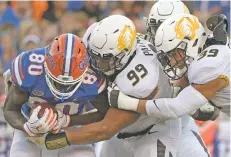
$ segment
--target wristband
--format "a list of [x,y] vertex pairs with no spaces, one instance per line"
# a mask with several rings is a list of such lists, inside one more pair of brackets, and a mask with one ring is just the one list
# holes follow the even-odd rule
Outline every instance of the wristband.
[[58,149],[63,148],[70,145],[66,136],[66,133],[64,132],[56,134],[48,134],[46,137],[45,144],[47,149],[50,150]]

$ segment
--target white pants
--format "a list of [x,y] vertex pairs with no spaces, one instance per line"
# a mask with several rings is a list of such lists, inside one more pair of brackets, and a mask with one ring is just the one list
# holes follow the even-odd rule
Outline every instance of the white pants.
[[200,137],[199,130],[193,119],[189,116],[186,116],[182,117],[182,127],[183,127],[181,136],[180,137],[180,141],[177,150],[177,157],[210,157],[210,155],[206,147],[203,142],[202,138]]
[[43,149],[39,147],[33,143],[27,140],[25,133],[19,130],[15,130],[12,144],[10,152],[10,157],[95,157],[95,153],[94,150],[91,145],[73,146],[62,148],[64,149],[53,150],[49,150]]
[[115,136],[111,139],[107,141],[105,141],[102,145],[100,153],[100,157],[175,157],[180,134],[181,134],[181,120],[179,119],[177,120],[171,120],[167,121],[154,125],[152,129],[146,134],[141,136],[128,138],[126,139],[119,139]]

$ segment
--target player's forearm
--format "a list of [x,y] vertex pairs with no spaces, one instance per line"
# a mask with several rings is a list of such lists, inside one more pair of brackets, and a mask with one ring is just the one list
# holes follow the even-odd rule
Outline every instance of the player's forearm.
[[24,130],[23,124],[27,121],[23,115],[21,113],[21,107],[26,101],[27,103],[28,98],[28,94],[23,92],[15,86],[13,85],[11,85],[9,91],[7,95],[6,101],[5,101],[3,110],[4,112],[4,116],[6,120],[13,128],[21,130]]
[[[58,149],[66,146],[69,144],[88,144],[95,143],[101,141],[110,139],[112,137],[122,129],[130,125],[136,121],[139,117],[140,115],[134,112],[126,111],[110,108],[102,121],[86,125],[79,128],[77,128],[65,131],[65,134],[49,134],[46,138],[46,143],[48,149]],[[59,140],[55,140],[57,139],[61,139],[62,140],[64,144],[60,147],[59,146]],[[51,147],[48,147],[49,142]],[[117,117],[115,117],[119,115],[121,116]]]
[[24,131],[24,127],[23,127],[25,122],[27,121],[21,113],[20,111],[5,111],[4,109],[4,117],[5,119],[13,128]]
[[[191,115],[195,113],[197,109],[198,109],[207,104],[209,100],[213,97],[215,93],[224,88],[228,85],[228,82],[226,78],[218,78],[208,83],[202,85],[196,84],[187,87],[180,92],[176,98],[170,98],[151,100],[146,102],[145,106],[147,114],[150,115],[157,116],[161,118],[168,119],[177,118],[186,115]],[[215,109],[214,111],[216,111],[214,115],[208,116],[212,119],[214,119],[218,116],[219,112],[220,111]],[[206,117],[202,116],[203,119],[207,119],[208,114]],[[139,109],[139,108],[143,109],[143,107],[142,106],[137,108]],[[145,105],[144,104],[143,103],[139,105]]]
[[208,103],[208,100],[199,92],[191,86],[188,86],[180,92],[176,98],[164,98],[160,99],[148,100],[146,103],[146,111],[148,115],[156,116],[162,119],[175,119],[182,116],[187,115],[192,115],[198,109],[207,103]]
[[97,122],[95,123],[91,123],[93,124],[86,125],[82,127],[71,130],[67,130],[66,133],[67,138],[70,144],[90,144],[105,140],[106,140],[112,137],[115,134],[109,134],[106,126],[104,126],[101,122]]
[[103,114],[99,112],[92,112],[94,113],[89,113],[81,115],[74,115],[70,116],[71,120],[70,122],[70,126],[81,125],[85,125],[96,122],[100,121],[104,118],[104,114]]
[[[48,150],[51,150],[63,148],[69,145],[86,144],[90,144],[105,140],[107,140],[109,136],[106,134],[107,131],[103,125],[99,122],[95,123],[93,123],[79,128],[71,129],[73,130],[68,130],[63,133],[53,134],[49,133],[46,137],[45,140],[45,144]],[[110,136],[111,138],[112,136],[112,135]]]
[[224,76],[223,79],[221,75],[220,77],[205,84],[193,84],[192,86],[203,95],[206,99],[210,100],[214,95],[215,93],[228,86],[229,84],[229,82],[228,77]]

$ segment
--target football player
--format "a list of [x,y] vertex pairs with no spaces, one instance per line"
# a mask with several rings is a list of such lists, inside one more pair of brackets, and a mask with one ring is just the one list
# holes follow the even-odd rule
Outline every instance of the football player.
[[[105,92],[100,98],[100,94],[106,86],[105,80],[95,75],[94,72],[88,69],[88,57],[84,43],[76,36],[72,34],[62,34],[54,39],[52,43],[46,47],[35,49],[22,53],[13,60],[11,69],[5,73],[6,82],[9,84],[9,88],[6,100],[4,106],[4,116],[8,123],[15,129],[14,136],[11,148],[10,157],[29,157],[52,156],[73,156],[94,157],[95,155],[93,148],[88,145],[76,146],[54,151],[48,151],[37,146],[28,140],[27,136],[31,137],[52,131],[54,133],[58,133],[61,129],[70,127],[76,125],[82,125],[101,120],[103,118],[105,111],[105,106],[101,111],[98,107],[98,112],[80,116],[79,114],[82,113],[83,108],[86,103],[93,102],[93,105],[97,104],[96,95],[98,95],[101,100],[105,98]],[[57,114],[51,109],[46,109],[41,118],[38,115],[42,106],[39,106],[32,110],[28,120],[25,118],[21,112],[21,107],[24,113],[26,113],[22,105],[26,103],[31,107],[35,104],[49,103],[50,104],[57,108]],[[107,97],[105,99],[107,103]]]
[[[200,114],[196,110],[209,102],[220,109],[230,107],[230,46],[226,42],[222,42],[223,39],[227,39],[227,37],[221,37],[220,34],[224,34],[227,29],[227,25],[223,24],[222,18],[219,16],[214,16],[211,26],[218,36],[214,36],[215,39],[220,39],[220,41],[212,44],[208,44],[206,34],[204,28],[195,16],[188,14],[179,14],[172,17],[163,22],[156,32],[155,40],[155,44],[158,52],[157,57],[161,63],[164,70],[167,75],[174,80],[180,79],[184,76],[186,76],[190,84],[184,88],[178,95],[176,98],[168,98],[149,100],[140,100],[126,96],[117,90],[109,94],[110,97],[115,93],[117,99],[111,103],[119,108],[144,113],[155,116],[162,119],[175,119],[184,115]],[[205,109],[208,112],[213,114],[207,114],[205,118],[209,119],[214,116],[213,113]],[[231,113],[226,112],[227,116]],[[218,25],[214,25],[213,23],[218,23]],[[217,33],[218,30],[221,33]]]
[[[140,36],[146,40],[150,41],[154,45],[156,31],[163,21],[169,18],[174,15],[182,13],[189,13],[189,11],[187,7],[184,3],[179,0],[169,0],[167,1],[157,1],[153,6],[150,11],[148,18],[146,18],[146,28],[147,34],[139,34]],[[192,156],[192,157],[196,156],[201,157],[208,156],[208,152],[199,134],[199,131],[197,126],[194,121],[190,116],[186,115],[187,116],[182,117],[182,133],[180,138],[180,142],[178,148],[178,152],[177,156],[182,157],[186,156],[188,157]],[[194,117],[195,119],[200,120],[207,120],[209,119],[198,119],[202,116],[198,116],[199,117]],[[179,89],[179,86],[174,89],[178,89],[178,90],[175,90],[176,94],[178,93]],[[207,108],[211,108],[213,106],[208,105],[207,104]],[[180,83],[175,81],[174,85],[178,84]],[[189,145],[194,145],[194,147],[189,146]],[[181,87],[182,85],[182,80],[180,85]],[[204,109],[206,106],[203,106]],[[206,114],[208,113],[204,113],[202,114]],[[203,116],[204,117],[204,118],[207,116]],[[189,143],[190,140],[190,144]]]
[[[155,49],[153,45],[147,41],[136,36],[136,30],[132,21],[124,16],[118,15],[112,15],[93,25],[88,29],[84,37],[89,54],[91,58],[90,62],[94,70],[102,74],[112,82],[116,83],[123,92],[132,96],[139,98],[158,98],[171,97],[173,92],[169,82],[169,79],[161,69],[155,54]],[[101,153],[102,157],[124,156],[129,157],[137,156],[154,157],[169,155],[167,156],[176,156],[176,150],[178,139],[181,133],[181,119],[165,121],[160,123],[158,118],[144,114],[141,115],[137,113],[128,111],[109,108],[103,120],[99,122],[83,126],[73,130],[65,131],[65,134],[52,134],[50,133],[42,137],[38,137],[30,138],[37,144],[45,142],[47,149],[56,149],[60,147],[59,140],[63,140],[70,145],[75,144],[87,144],[109,139],[105,144]],[[106,148],[110,146],[110,150]]]

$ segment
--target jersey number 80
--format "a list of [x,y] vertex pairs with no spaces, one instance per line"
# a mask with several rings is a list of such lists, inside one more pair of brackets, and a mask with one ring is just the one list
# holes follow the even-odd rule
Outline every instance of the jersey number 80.
[[28,71],[30,75],[34,75],[37,76],[42,74],[43,72],[43,65],[42,63],[44,62],[45,58],[43,55],[32,54],[29,56],[29,60],[32,64],[28,67]]

